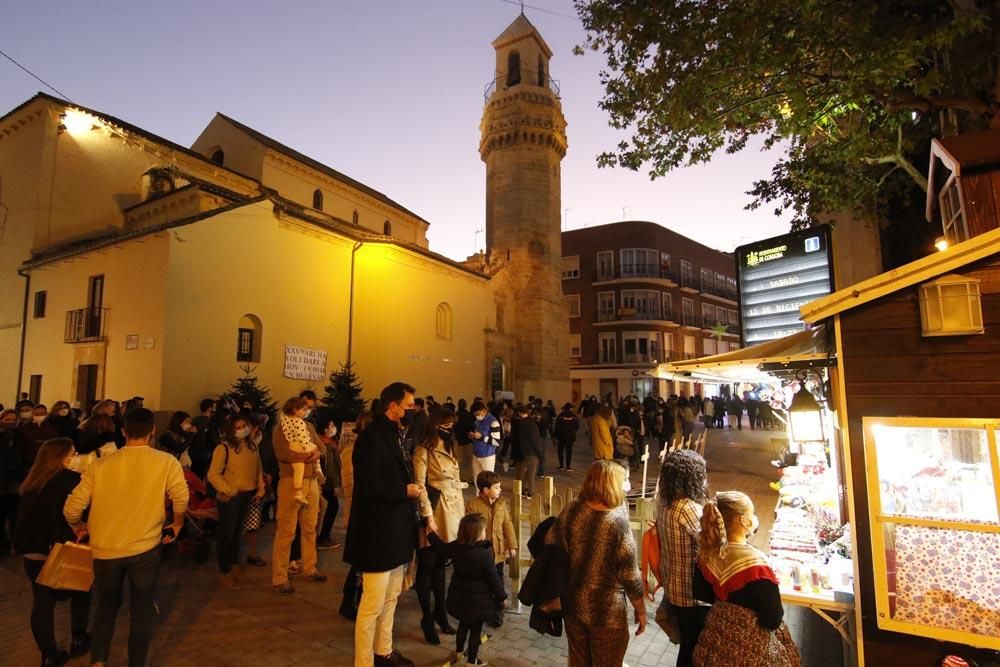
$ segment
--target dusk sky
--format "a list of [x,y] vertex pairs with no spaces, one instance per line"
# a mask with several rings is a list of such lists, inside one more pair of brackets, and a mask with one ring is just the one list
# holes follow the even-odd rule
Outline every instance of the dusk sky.
[[[477,155],[484,86],[493,77],[494,53],[490,43],[517,15],[520,8],[503,0],[394,0],[273,2],[184,0],[167,3],[100,2],[57,2],[40,0],[8,4],[0,28],[0,48],[74,101],[118,117],[183,145],[190,145],[218,110],[380,191],[429,220],[431,249],[461,260],[483,244],[485,202],[485,167]],[[720,155],[712,164],[676,171],[652,182],[646,174],[596,167],[595,156],[620,139],[597,104],[602,94],[598,73],[604,62],[600,54],[572,55],[572,49],[585,35],[570,0],[533,0],[529,4],[561,15],[529,9],[524,11],[554,51],[550,75],[559,82],[570,142],[562,173],[563,229],[572,229],[628,219],[651,220],[722,250],[787,231],[787,224],[767,210],[744,211],[752,181],[768,174],[777,156],[749,149],[735,156]],[[45,88],[6,59],[0,58],[0,116]]]

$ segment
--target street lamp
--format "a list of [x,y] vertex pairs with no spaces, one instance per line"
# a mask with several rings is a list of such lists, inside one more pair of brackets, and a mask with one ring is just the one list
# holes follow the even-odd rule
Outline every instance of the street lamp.
[[797,442],[825,442],[826,438],[824,433],[822,409],[813,395],[806,387],[806,381],[810,372],[815,373],[821,384],[822,378],[819,373],[811,369],[802,369],[795,375],[800,383],[800,389],[793,397],[789,410],[790,440]]

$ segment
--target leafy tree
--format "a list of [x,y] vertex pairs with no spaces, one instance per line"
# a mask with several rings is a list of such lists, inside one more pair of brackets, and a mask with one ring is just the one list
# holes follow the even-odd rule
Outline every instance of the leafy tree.
[[681,166],[708,161],[720,148],[730,153],[744,149],[752,136],[763,135],[766,147],[783,146],[787,149],[769,177],[755,182],[749,208],[774,204],[776,214],[790,213],[796,228],[824,221],[821,214],[848,209],[884,217],[886,202],[922,196],[927,187],[924,171],[931,137],[1000,126],[1000,69],[997,55],[1000,42],[1000,3],[990,0],[618,0],[574,0],[588,35],[577,51],[602,51],[608,63],[601,75],[606,92],[600,106],[610,113],[610,124],[627,135],[614,150],[598,155],[599,165],[648,169],[652,179]]
[[232,400],[240,409],[248,401],[256,412],[267,414],[273,424],[278,410],[278,406],[271,396],[268,387],[260,384],[258,379],[254,373],[255,368],[248,365],[239,366],[244,373],[243,377],[237,379],[232,385],[224,397]]
[[331,373],[329,383],[325,388],[322,402],[325,407],[325,412],[339,425],[346,421],[354,421],[365,410],[365,401],[362,397],[363,384],[354,372],[351,364],[341,364],[340,369]]

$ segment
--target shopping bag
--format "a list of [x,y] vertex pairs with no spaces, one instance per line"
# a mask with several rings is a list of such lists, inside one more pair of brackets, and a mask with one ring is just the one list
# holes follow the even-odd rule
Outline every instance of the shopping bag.
[[89,546],[70,542],[62,544],[58,543],[54,545],[47,558],[41,571],[36,579],[36,583],[58,590],[89,591],[93,585],[94,577],[92,552]]

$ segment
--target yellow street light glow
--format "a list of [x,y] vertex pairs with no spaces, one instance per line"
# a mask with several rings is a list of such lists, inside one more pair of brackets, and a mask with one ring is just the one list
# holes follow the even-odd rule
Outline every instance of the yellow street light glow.
[[89,131],[98,127],[98,119],[84,112],[73,109],[67,109],[62,118],[62,124],[66,130],[72,135],[79,135]]
[[943,237],[938,237],[935,241],[935,248],[939,251],[943,251],[947,250],[949,246],[948,242],[946,238],[942,236]]

